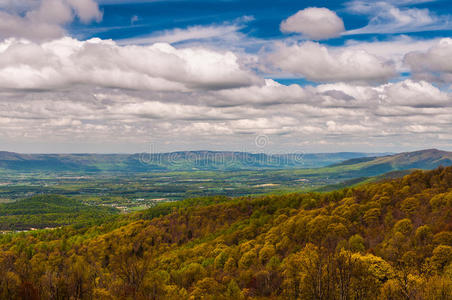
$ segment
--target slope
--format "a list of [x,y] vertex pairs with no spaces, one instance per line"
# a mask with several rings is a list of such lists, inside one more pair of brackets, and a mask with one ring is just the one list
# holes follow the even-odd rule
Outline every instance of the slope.
[[440,166],[448,166],[452,165],[452,152],[442,151],[433,149],[425,150],[411,152],[407,152],[398,154],[372,158],[370,157],[353,159],[345,161],[341,163],[331,165],[323,168],[306,170],[295,170],[300,174],[304,174],[312,176],[318,176],[322,174],[326,176],[330,176],[334,178],[338,178],[342,177],[346,180],[354,178],[378,176],[389,172],[416,169],[420,169],[429,170],[434,169]]
[[334,166],[341,166],[352,165],[356,168],[358,168],[372,172],[382,173],[396,170],[419,169],[433,169],[442,166],[447,166],[452,165],[452,152],[441,151],[436,149],[427,149],[429,150],[424,150],[412,152],[408,152],[387,156],[379,157],[372,159],[368,158],[364,159],[354,159],[343,162]]

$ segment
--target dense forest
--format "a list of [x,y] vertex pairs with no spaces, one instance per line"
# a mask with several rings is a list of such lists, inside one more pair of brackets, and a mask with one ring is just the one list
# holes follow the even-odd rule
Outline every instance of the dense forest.
[[95,223],[108,217],[113,216],[118,213],[117,209],[111,207],[99,206],[93,206],[87,205],[77,200],[57,195],[38,195],[9,203],[0,203],[0,230],[27,230],[31,228],[40,229],[49,227],[53,228],[65,225],[71,224],[79,226],[84,226]]
[[97,226],[63,228],[0,236],[0,299],[289,299],[452,299],[452,167],[426,171],[417,171],[405,177],[326,193],[302,193],[274,196],[230,198],[222,197],[189,200],[162,205],[145,211],[116,218]]

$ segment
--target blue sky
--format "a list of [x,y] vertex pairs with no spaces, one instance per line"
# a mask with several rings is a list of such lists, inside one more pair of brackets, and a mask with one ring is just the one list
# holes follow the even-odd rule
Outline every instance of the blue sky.
[[[215,1],[22,0],[0,0],[0,144],[4,150],[27,152],[141,152],[151,147],[157,151],[195,150],[199,149],[271,152],[400,151],[428,148],[452,149],[452,2],[443,0],[349,1],[237,1],[233,0]],[[263,135],[268,143],[263,147],[256,145],[255,140]]]
[[[357,14],[350,11],[348,5],[351,1],[289,1],[285,0],[276,2],[264,0],[254,1],[249,0],[241,1],[227,0],[229,1],[142,1],[138,2],[132,1],[110,1],[111,3],[100,4],[100,8],[104,14],[103,20],[99,23],[85,24],[73,24],[70,29],[72,34],[84,36],[84,38],[95,37],[114,40],[149,35],[156,31],[179,28],[185,28],[196,25],[221,25],[225,23],[233,23],[247,15],[253,18],[240,31],[252,37],[265,39],[286,38],[286,34],[281,33],[279,26],[282,21],[300,10],[313,6],[326,7],[336,12],[344,21],[347,30],[362,28],[369,23],[369,16],[364,14]],[[444,16],[449,15],[452,10],[452,2],[445,0],[440,1],[406,1],[407,4],[394,6],[403,10],[410,9],[429,10],[433,15]],[[350,38],[360,40],[387,39],[398,34],[374,34],[356,35],[333,39],[324,43],[335,45],[343,44]],[[421,38],[426,38],[450,36],[452,29],[452,23],[449,29],[444,30],[412,32],[408,30],[402,33],[411,36]],[[389,1],[393,3],[398,1]]]
[[[195,25],[206,25],[230,23],[245,16],[253,17],[254,21],[249,21],[241,31],[250,36],[260,38],[278,38],[282,37],[279,27],[280,22],[297,11],[307,7],[300,1],[278,1],[277,5],[272,1],[159,1],[155,2],[133,3],[107,5],[100,5],[105,17],[101,23],[84,27],[89,29],[96,28],[102,28],[103,32],[96,34],[103,38],[120,39],[149,34],[155,31],[177,28],[184,28]],[[133,22],[135,26],[131,25],[134,16],[138,17],[137,21]],[[336,4],[331,7],[341,8],[342,4]],[[78,32],[78,28],[73,31]],[[112,29],[117,27],[123,28]]]

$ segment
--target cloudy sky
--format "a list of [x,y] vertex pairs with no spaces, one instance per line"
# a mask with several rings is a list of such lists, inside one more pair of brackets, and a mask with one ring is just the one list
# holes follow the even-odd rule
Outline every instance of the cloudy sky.
[[[0,150],[24,152],[119,152],[166,151],[207,149],[269,152],[406,151],[427,148],[452,149],[452,2],[447,0],[338,1],[202,0],[195,1],[181,0],[0,0]],[[255,140],[265,139],[264,147]]]

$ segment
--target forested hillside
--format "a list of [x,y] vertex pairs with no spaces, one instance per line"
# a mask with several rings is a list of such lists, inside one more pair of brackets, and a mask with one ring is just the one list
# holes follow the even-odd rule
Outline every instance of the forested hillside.
[[220,198],[200,199],[161,206],[99,226],[80,229],[68,228],[2,236],[0,244],[0,299],[264,299],[451,299],[452,291],[452,167],[426,171],[418,171],[402,178],[323,194],[311,193],[236,199]]
[[424,150],[411,152],[407,152],[386,156],[373,158],[373,159],[364,157],[364,158],[353,159],[334,165],[337,167],[344,167],[344,170],[354,171],[365,176],[374,176],[397,170],[424,169],[434,169],[440,166],[448,166],[452,165],[452,153],[435,149]]
[[63,225],[76,224],[80,226],[89,224],[113,215],[120,212],[116,209],[111,207],[95,206],[91,206],[84,204],[80,201],[56,195],[39,195],[24,199],[10,203],[0,204],[0,230],[28,230],[31,228],[41,228],[62,226]]

